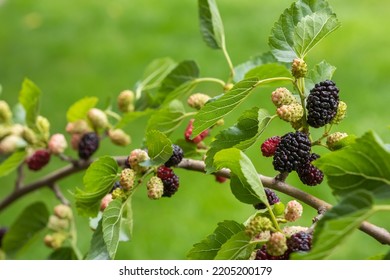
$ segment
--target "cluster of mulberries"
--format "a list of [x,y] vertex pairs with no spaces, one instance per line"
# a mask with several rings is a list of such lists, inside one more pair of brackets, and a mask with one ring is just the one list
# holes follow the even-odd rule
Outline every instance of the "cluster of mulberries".
[[305,252],[310,251],[312,243],[312,234],[304,231],[300,231],[284,239],[279,237],[284,234],[279,233],[275,241],[272,239],[265,244],[259,249],[256,252],[255,256],[255,260],[288,260],[292,252]]
[[160,178],[163,184],[163,192],[162,196],[165,197],[170,197],[174,194],[175,194],[179,187],[179,178],[174,172],[171,168],[164,166],[160,166],[157,170],[157,177]]
[[273,156],[273,165],[275,170],[282,173],[295,171],[298,173],[299,177],[304,184],[311,186],[313,186],[321,183],[323,179],[323,173],[311,163],[320,156],[311,152],[311,143],[308,135],[299,131],[295,132],[290,132],[281,137],[275,136],[268,139],[261,145],[261,150],[263,155],[269,157]]

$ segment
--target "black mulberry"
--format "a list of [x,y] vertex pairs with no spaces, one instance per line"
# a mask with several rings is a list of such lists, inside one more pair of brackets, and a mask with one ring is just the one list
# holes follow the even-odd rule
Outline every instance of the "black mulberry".
[[321,156],[314,153],[310,156],[310,157],[308,162],[304,164],[297,169],[297,172],[299,177],[302,182],[303,183],[309,186],[314,186],[320,184],[323,180],[324,176],[323,172],[312,164],[310,163]]
[[179,186],[179,179],[177,175],[175,174],[171,168],[164,166],[160,166],[157,171],[157,177],[158,177],[162,180],[164,188],[162,197],[171,197],[178,190]]
[[339,104],[339,90],[336,86],[335,83],[329,80],[327,80],[315,85],[315,86],[310,92],[307,98],[306,108],[308,113],[307,118],[307,123],[314,128],[318,128],[330,123],[337,113],[337,109]]
[[287,239],[287,242],[288,250],[292,252],[303,251],[308,251],[311,249],[312,241],[312,234],[302,231],[292,235],[291,237]]
[[184,153],[181,147],[177,145],[173,144],[172,146],[173,150],[173,154],[172,155],[164,165],[167,167],[175,166],[175,165],[179,164],[182,160],[184,156]]
[[311,147],[311,143],[307,135],[301,132],[297,131],[296,133],[291,132],[283,136],[275,152],[273,159],[273,165],[275,170],[282,172],[290,172],[297,169],[300,166],[304,164],[309,160]]
[[[280,200],[279,198],[273,190],[266,188],[264,188],[267,198],[269,204],[272,205],[276,204],[276,203],[280,202]],[[254,208],[258,210],[265,209],[266,207],[267,206],[263,203],[259,203],[254,205]]]
[[78,150],[78,154],[80,158],[86,160],[90,158],[91,157],[93,153],[95,153],[99,146],[99,141],[100,141],[99,137],[96,133],[93,132],[84,134],[79,143]]
[[263,245],[260,250],[259,248],[256,252],[255,260],[288,260],[289,258],[290,251],[288,249],[283,255],[279,256],[273,256],[267,253],[267,246],[265,245]]

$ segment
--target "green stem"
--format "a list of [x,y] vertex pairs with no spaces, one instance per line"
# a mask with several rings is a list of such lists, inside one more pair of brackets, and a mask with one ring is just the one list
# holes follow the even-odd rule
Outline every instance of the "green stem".
[[83,256],[77,245],[77,233],[76,226],[74,218],[71,218],[70,223],[70,227],[71,243],[71,247],[76,255],[76,256],[78,260],[82,260],[83,258]]
[[300,78],[295,81],[295,85],[298,90],[302,107],[303,109],[303,118],[302,116],[303,124],[302,122],[303,129],[305,133],[308,133],[309,129],[309,127],[307,123],[307,113],[305,103],[305,98],[306,100],[305,93],[305,82],[304,78]]
[[105,112],[108,116],[112,117],[118,121],[122,120],[121,119],[121,116],[115,112],[114,112],[110,110],[105,110]]
[[279,228],[279,224],[272,210],[272,209],[268,203],[266,205],[270,216],[273,223],[277,231],[282,231],[280,227]]
[[225,38],[223,36],[222,39],[222,51],[228,64],[230,71],[229,80],[228,78],[228,83],[232,82],[235,74],[234,67],[234,66],[227,50],[225,42]]
[[202,78],[198,78],[194,80],[195,83],[208,82],[212,82],[217,83],[223,86],[223,87],[225,86],[225,82],[223,80],[216,78],[208,77],[204,77]]

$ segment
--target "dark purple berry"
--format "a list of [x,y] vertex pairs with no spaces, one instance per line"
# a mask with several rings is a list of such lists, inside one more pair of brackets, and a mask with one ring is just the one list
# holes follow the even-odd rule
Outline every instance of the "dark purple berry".
[[313,161],[320,157],[320,156],[314,153],[310,156],[310,157],[308,162],[307,162],[301,166],[297,169],[297,173],[299,177],[302,182],[303,183],[309,186],[314,186],[320,184],[323,180],[324,176],[323,172],[312,164],[310,163]]
[[121,189],[122,187],[119,181],[116,181],[113,186],[110,192],[111,194],[115,189],[119,189],[117,188]]
[[164,166],[160,166],[157,170],[157,177],[158,177],[162,180],[164,188],[163,195],[161,196],[166,197],[171,197],[178,190],[179,186],[179,179],[177,175],[175,174],[171,168]]
[[[276,203],[280,202],[280,200],[279,198],[273,190],[266,188],[264,188],[267,198],[269,204],[272,205],[276,204]],[[263,202],[256,204],[255,203],[254,208],[258,210],[265,209],[266,207],[266,206]]]
[[26,159],[26,163],[29,169],[34,171],[38,171],[49,163],[51,155],[50,155],[49,151],[45,150],[36,150],[31,156]]
[[93,132],[84,134],[79,143],[78,149],[78,153],[80,158],[85,160],[89,159],[92,155],[99,148],[99,144],[100,140],[98,135],[96,133]]
[[307,135],[301,132],[297,131],[296,133],[291,132],[283,136],[275,152],[273,159],[273,165],[275,170],[282,172],[290,172],[293,170],[297,170],[298,167],[304,164],[309,160],[311,148],[311,143]]
[[274,155],[277,148],[281,140],[282,139],[278,136],[274,136],[270,138],[269,138],[266,140],[264,142],[261,146],[261,151],[263,156],[268,157],[270,157]]
[[184,156],[184,153],[181,147],[177,145],[173,144],[172,146],[173,150],[173,154],[172,155],[164,165],[167,167],[175,166],[179,164],[182,160]]
[[337,109],[339,104],[339,90],[336,86],[335,83],[329,80],[327,80],[315,85],[315,87],[311,90],[307,98],[306,106],[308,114],[307,117],[307,123],[311,126],[316,128],[324,126],[326,124],[330,123],[337,113]]
[[304,251],[308,251],[311,249],[312,241],[312,234],[302,231],[292,235],[291,237],[287,239],[287,244],[288,248],[291,252]]
[[267,253],[267,247],[265,244],[260,248],[262,249],[258,249],[256,252],[255,260],[288,260],[289,258],[290,252],[288,249],[283,255],[279,256],[273,256]]

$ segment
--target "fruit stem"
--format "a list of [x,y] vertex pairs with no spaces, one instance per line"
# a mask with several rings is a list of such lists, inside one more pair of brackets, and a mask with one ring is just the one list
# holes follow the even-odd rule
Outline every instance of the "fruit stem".
[[276,218],[269,203],[266,203],[266,206],[268,210],[270,217],[273,223],[276,230],[281,232],[282,231]]
[[302,124],[304,133],[308,134],[309,130],[309,127],[307,123],[307,115],[305,103],[305,98],[306,100],[305,93],[305,82],[304,78],[298,78],[300,79],[296,79],[294,83],[298,91],[300,97],[301,103],[303,110]]
[[211,82],[219,84],[223,86],[223,87],[225,86],[225,82],[222,80],[217,78],[209,77],[205,77],[201,78],[198,78],[194,80],[194,83],[209,82]]

